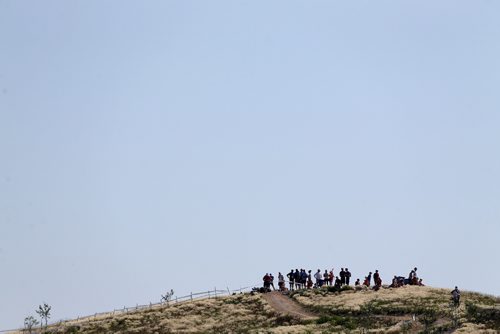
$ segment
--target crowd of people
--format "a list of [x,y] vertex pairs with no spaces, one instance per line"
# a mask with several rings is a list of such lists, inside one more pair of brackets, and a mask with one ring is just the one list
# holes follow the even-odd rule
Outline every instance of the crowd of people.
[[[334,273],[334,268],[322,271],[319,268],[313,275],[312,270],[298,269],[292,269],[286,275],[286,280],[284,275],[280,272],[278,274],[278,290],[283,292],[301,289],[305,289],[318,288],[324,286],[334,286],[338,288],[350,285],[352,275],[348,268],[341,268],[337,277]],[[406,285],[411,285],[424,286],[423,282],[417,275],[417,268],[414,268],[407,277],[395,275],[390,286],[394,288],[400,287]],[[355,286],[365,286],[377,290],[382,287],[382,280],[379,271],[375,269],[375,273],[369,272],[362,284],[359,278],[354,283]],[[267,291],[276,290],[274,283],[274,277],[272,273],[266,273],[263,278],[263,288]],[[288,280],[289,288],[285,286]]]
[[[330,271],[326,270],[322,271],[319,268],[313,275],[312,270],[299,269],[291,270],[286,275],[287,281],[281,272],[278,273],[278,290],[282,292],[291,291],[302,289],[306,289],[319,288],[323,286],[333,286],[339,290],[344,286],[349,286],[352,275],[348,268],[341,268],[338,277],[334,273],[333,267]],[[398,288],[407,285],[424,286],[423,281],[417,274],[417,269],[416,267],[410,271],[408,277],[395,275],[389,287],[394,288]],[[362,284],[359,278],[355,281],[354,286],[358,287],[364,286],[378,291],[382,286],[382,280],[379,271],[375,269],[375,273],[369,272]],[[266,273],[263,278],[264,285],[259,292],[268,292],[276,289],[274,285],[274,277],[272,273]],[[451,300],[454,307],[459,307],[460,303],[460,292],[456,286],[451,292]],[[285,287],[288,280],[289,288]]]
[[414,268],[409,274],[407,279],[403,276],[397,276],[395,275],[390,286],[395,288],[400,287],[406,285],[413,285],[424,286],[422,279],[417,276],[417,268]]

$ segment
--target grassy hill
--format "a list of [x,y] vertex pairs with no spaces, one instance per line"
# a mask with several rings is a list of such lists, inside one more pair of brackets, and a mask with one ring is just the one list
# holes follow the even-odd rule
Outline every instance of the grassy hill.
[[188,302],[167,307],[163,306],[125,314],[111,315],[87,319],[70,321],[49,327],[47,332],[64,334],[75,333],[115,333],[119,334],[134,333],[154,334],[179,333],[369,333],[500,333],[500,298],[471,292],[462,292],[462,305],[457,311],[450,307],[450,291],[427,287],[406,286],[397,289],[385,288],[378,291],[363,289],[356,290],[349,288],[339,292],[326,288],[311,290],[302,290],[290,293],[288,301],[310,313],[316,318],[302,318],[279,312],[260,294],[241,294],[225,297]]

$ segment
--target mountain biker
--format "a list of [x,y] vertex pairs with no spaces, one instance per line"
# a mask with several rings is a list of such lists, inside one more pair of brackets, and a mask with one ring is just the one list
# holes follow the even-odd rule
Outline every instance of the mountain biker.
[[451,291],[452,296],[452,300],[455,306],[458,307],[460,304],[460,292],[457,286],[455,286],[455,289]]

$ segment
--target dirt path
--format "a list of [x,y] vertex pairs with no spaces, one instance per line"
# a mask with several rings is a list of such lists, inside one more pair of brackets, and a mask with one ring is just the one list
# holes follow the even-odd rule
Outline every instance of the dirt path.
[[287,296],[284,295],[277,291],[272,292],[263,294],[263,298],[278,312],[282,314],[291,315],[297,317],[301,319],[314,319],[318,317],[311,313],[306,310],[296,302]]

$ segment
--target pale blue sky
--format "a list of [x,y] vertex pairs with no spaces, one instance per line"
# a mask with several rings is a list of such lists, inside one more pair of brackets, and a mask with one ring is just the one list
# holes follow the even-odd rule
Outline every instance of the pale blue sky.
[[53,306],[53,319],[67,318],[152,301],[172,287],[180,295],[194,291],[259,283],[263,274],[303,267],[312,269],[348,266],[356,279],[377,268],[386,282],[395,274],[406,274],[416,265],[427,284],[499,294],[500,214],[500,3],[493,1],[26,1],[0,0],[0,329],[18,327],[44,300]]

